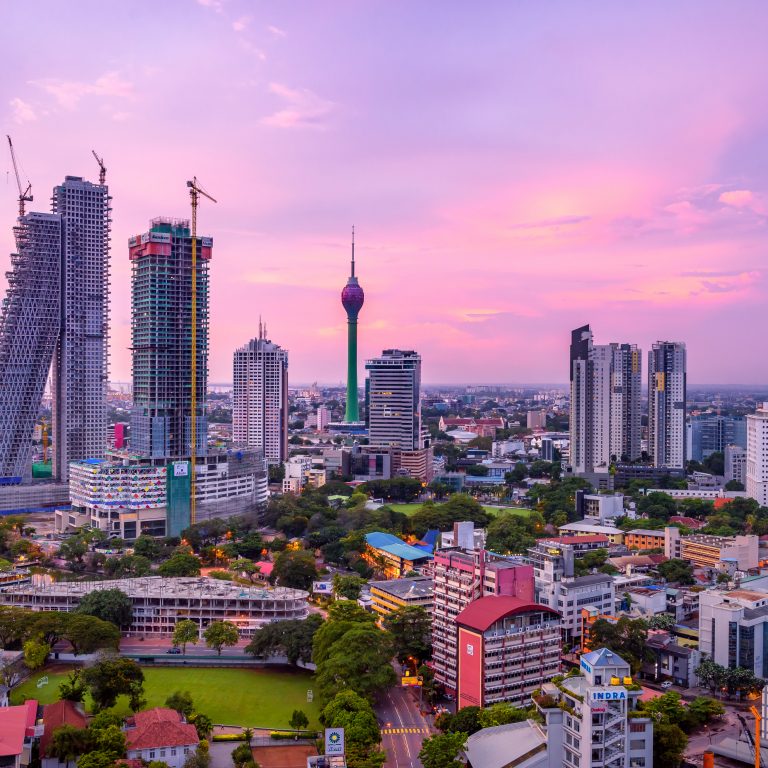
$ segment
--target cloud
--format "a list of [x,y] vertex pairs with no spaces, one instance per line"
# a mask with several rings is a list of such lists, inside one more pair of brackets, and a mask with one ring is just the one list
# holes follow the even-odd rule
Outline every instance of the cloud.
[[246,30],[251,21],[251,17],[247,16],[242,16],[234,21],[232,24],[232,27],[235,32],[241,32]]
[[32,81],[33,85],[41,88],[55,99],[59,106],[68,110],[72,110],[76,108],[82,98],[86,96],[107,97],[129,98],[134,95],[134,88],[133,83],[125,79],[116,71],[109,71],[92,82],[66,80],[54,78]]
[[282,99],[287,104],[286,108],[278,111],[262,119],[261,124],[284,128],[322,127],[332,110],[333,102],[321,98],[308,89],[293,89],[283,84],[272,82],[269,86],[269,91]]
[[280,38],[286,37],[286,32],[278,27],[270,24],[267,28],[270,33],[275,37],[282,37]]
[[9,104],[13,113],[13,120],[17,123],[21,124],[34,121],[37,119],[37,114],[31,105],[17,97],[10,100]]
[[201,6],[212,9],[218,13],[223,12],[224,0],[197,0],[197,3]]
[[556,217],[548,218],[537,221],[523,223],[512,225],[509,228],[515,230],[523,229],[558,228],[564,226],[572,226],[589,221],[591,217],[586,215],[566,215]]
[[723,203],[737,208],[752,207],[755,197],[751,191],[747,190],[732,190],[721,193],[718,199]]

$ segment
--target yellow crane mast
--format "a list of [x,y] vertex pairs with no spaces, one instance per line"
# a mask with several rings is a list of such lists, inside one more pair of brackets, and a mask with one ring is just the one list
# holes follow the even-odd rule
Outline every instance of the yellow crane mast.
[[197,395],[197,210],[200,194],[215,203],[218,201],[200,187],[195,176],[191,181],[185,182],[190,191],[192,213],[191,220],[191,272],[192,276],[191,293],[191,410],[190,429],[191,435],[190,466],[190,523],[194,524],[196,520],[196,465]]

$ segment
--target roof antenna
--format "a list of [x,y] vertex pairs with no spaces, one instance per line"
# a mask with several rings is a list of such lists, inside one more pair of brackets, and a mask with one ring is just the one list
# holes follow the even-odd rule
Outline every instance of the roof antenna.
[[259,340],[263,339],[263,329],[261,316],[259,316],[259,337],[258,335]]
[[351,269],[351,277],[355,277],[355,228],[353,224],[352,229],[352,246]]

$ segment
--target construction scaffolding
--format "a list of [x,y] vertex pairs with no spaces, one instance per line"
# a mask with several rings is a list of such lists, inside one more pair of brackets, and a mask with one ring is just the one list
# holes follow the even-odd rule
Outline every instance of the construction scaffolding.
[[7,273],[8,286],[6,296],[0,307],[0,485],[16,484],[31,479],[31,455],[33,434],[59,332],[60,310],[60,259],[62,236],[62,221],[59,215],[32,212],[20,217],[14,229],[17,253],[11,255],[12,270]]

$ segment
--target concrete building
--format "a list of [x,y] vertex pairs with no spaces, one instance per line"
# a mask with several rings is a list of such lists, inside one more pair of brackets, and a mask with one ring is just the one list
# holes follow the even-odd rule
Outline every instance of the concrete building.
[[61,216],[62,223],[60,331],[52,369],[52,400],[53,474],[56,479],[67,481],[70,461],[103,456],[106,446],[107,422],[107,396],[109,352],[109,306],[110,300],[109,259],[111,212],[111,198],[105,183],[94,184],[76,176],[66,176],[64,183],[53,189],[52,212]]
[[432,613],[433,591],[433,583],[430,577],[412,577],[383,581],[369,582],[372,610],[381,618],[401,608],[415,606],[423,607],[428,613]]
[[464,755],[468,764],[475,768],[508,768],[512,765],[516,768],[562,768],[562,755],[550,750],[546,731],[543,726],[533,720],[486,728],[470,735],[464,747]]
[[724,453],[724,479],[726,483],[733,481],[739,482],[746,488],[746,473],[747,449],[736,445],[726,445]]
[[32,474],[32,446],[33,436],[52,360],[59,336],[61,307],[60,284],[60,266],[62,243],[62,222],[60,214],[27,213],[19,218],[14,229],[17,252],[11,255],[6,297],[0,304],[0,485],[7,486],[30,482]]
[[[758,567],[759,557],[759,537],[755,535],[741,535],[733,537],[725,537],[700,534],[694,534],[680,538],[680,557],[696,567],[720,570],[728,570],[728,563],[732,564],[731,570],[748,570]],[[673,529],[667,528],[670,536],[674,537]]]
[[699,681],[695,671],[701,663],[702,658],[701,653],[698,649],[681,645],[674,641],[673,637],[667,632],[656,630],[649,630],[647,646],[653,654],[653,659],[649,661],[644,661],[641,670],[644,678],[656,681],[669,680],[680,687],[687,688],[697,686]]
[[649,353],[648,374],[648,452],[656,467],[684,469],[687,461],[685,420],[687,388],[686,348],[684,343],[659,341],[655,343]]
[[42,733],[42,726],[37,726],[37,717],[38,701],[30,699],[20,706],[0,706],[0,764],[5,768],[26,768],[32,761],[32,750],[34,742]]
[[265,328],[259,321],[259,338],[253,339],[234,353],[233,376],[233,440],[235,444],[257,449],[263,452],[268,465],[277,465],[285,461],[288,457],[288,352],[267,338]]
[[322,405],[317,408],[316,417],[317,422],[316,427],[318,432],[325,432],[330,421],[330,411],[326,406]]
[[521,706],[527,704],[533,692],[559,672],[562,647],[559,614],[551,608],[509,595],[489,595],[473,601],[456,616],[455,620],[458,630],[457,709],[467,706],[486,706],[505,701]]
[[609,494],[590,494],[578,489],[575,496],[575,510],[577,515],[582,518],[595,518],[598,523],[605,524],[618,517],[623,517],[626,513],[624,507],[624,497],[621,493]]
[[432,629],[433,663],[436,680],[450,692],[455,694],[457,690],[458,633],[456,618],[470,603],[488,595],[506,595],[520,598],[528,603],[534,602],[533,568],[522,563],[521,559],[506,558],[481,550],[446,549],[436,551],[432,564],[434,583],[433,624]]
[[296,494],[300,493],[304,486],[306,481],[306,477],[312,467],[312,460],[311,456],[305,455],[296,455],[289,458],[284,464],[284,469],[285,473],[282,485],[282,489],[283,493],[292,493]]
[[569,523],[559,527],[559,531],[561,535],[574,536],[592,536],[597,535],[606,536],[610,545],[622,545],[624,541],[624,531],[609,524],[600,524],[596,518],[586,518],[583,520]]
[[401,539],[391,533],[373,532],[365,534],[366,547],[362,557],[374,568],[380,571],[389,579],[398,579],[404,576],[410,571],[416,571],[425,565],[432,557],[432,553],[425,549],[407,544]]
[[453,529],[440,534],[440,549],[460,548],[470,551],[485,549],[486,533],[485,529],[475,529],[473,521],[466,521],[462,522],[454,522]]
[[724,453],[727,445],[736,445],[746,449],[746,422],[743,416],[734,417],[724,416],[714,413],[704,413],[691,416],[686,426],[688,459],[700,462],[715,452]]
[[757,409],[755,413],[747,415],[747,446],[745,491],[749,497],[755,499],[762,506],[768,506],[768,403],[764,403],[762,407]]
[[171,768],[182,768],[188,758],[196,749],[199,743],[199,738],[195,726],[187,722],[179,712],[166,708],[156,708],[137,712],[128,719],[124,730],[126,739],[126,752],[128,760],[140,760],[147,763],[160,761],[166,763]]
[[541,439],[540,452],[540,460],[554,462],[554,442],[552,438],[544,437]]
[[247,586],[205,577],[164,578],[157,576],[113,580],[77,582],[53,582],[41,576],[32,584],[13,586],[0,592],[0,605],[10,605],[37,611],[74,611],[85,595],[97,590],[118,589],[127,594],[134,605],[131,626],[124,628],[131,633],[172,635],[177,620],[189,619],[197,623],[202,632],[212,621],[225,620],[236,624],[241,637],[250,637],[255,630],[273,621],[291,619],[304,619],[308,615],[307,592],[283,587],[268,588]]
[[661,530],[635,529],[625,533],[624,540],[624,546],[631,550],[640,550],[663,549],[665,545],[665,531]]
[[562,756],[557,765],[575,768],[632,768],[636,766],[653,767],[653,724],[651,719],[634,716],[642,691],[634,689],[629,665],[621,657],[605,648],[582,654],[580,661],[580,675],[564,679],[558,686],[548,682],[542,688],[544,696],[533,700],[545,720],[549,749]]
[[527,429],[532,430],[546,430],[546,423],[547,413],[546,409],[538,409],[536,410],[531,410],[527,411],[526,422]]

